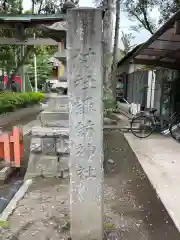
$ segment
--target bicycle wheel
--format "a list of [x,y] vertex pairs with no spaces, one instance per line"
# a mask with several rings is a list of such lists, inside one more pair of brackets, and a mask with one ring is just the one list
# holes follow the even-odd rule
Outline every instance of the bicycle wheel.
[[154,130],[155,127],[154,126],[152,119],[146,116],[139,116],[134,118],[133,118],[131,122],[131,131],[133,135],[139,138],[146,138],[151,135]]
[[173,121],[171,123],[169,128],[170,132],[171,135],[173,139],[174,139],[178,142],[180,142],[180,117],[173,119]]

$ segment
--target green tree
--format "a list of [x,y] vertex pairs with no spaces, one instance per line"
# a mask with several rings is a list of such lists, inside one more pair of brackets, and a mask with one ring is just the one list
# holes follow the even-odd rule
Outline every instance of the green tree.
[[76,7],[79,1],[79,0],[47,0],[31,0],[32,4],[32,11],[30,11],[34,14],[54,14],[62,12],[64,8],[63,5],[66,3],[71,4],[71,3],[75,4]]
[[18,0],[0,0],[0,12],[3,13],[8,14],[6,13],[21,14],[22,12],[22,1]]
[[[16,46],[8,45],[0,45],[0,61],[1,69],[8,74],[9,74],[16,63],[15,54],[16,50]],[[22,11],[22,1],[16,0],[1,0],[0,3],[0,13],[3,14],[20,14]],[[9,29],[0,29],[0,37],[13,37],[14,35],[13,31]]]
[[161,24],[168,20],[170,17],[180,9],[180,0],[157,0],[157,3],[156,3],[159,7],[160,16],[159,19],[159,23]]
[[128,13],[129,18],[134,21],[135,20],[139,23],[133,26],[132,25],[132,29],[136,31],[140,31],[142,29],[146,29],[150,34],[154,34],[154,33],[156,29],[156,25],[154,20],[150,15],[155,6],[155,2],[157,2],[157,0],[122,0],[123,10]]
[[[18,47],[10,45],[0,45],[0,60],[1,68],[3,68],[4,72],[9,73],[11,72],[11,76],[10,80],[12,80],[13,75],[17,74],[20,68],[24,63],[28,55],[32,55],[34,50],[38,56],[44,56],[46,59],[47,53],[50,55],[57,51],[57,47],[53,46],[44,46],[43,48],[39,47],[33,48],[33,46],[27,46],[25,56],[17,65],[18,56],[17,58]],[[67,7],[73,4],[77,5],[79,1],[57,0],[30,0],[32,4],[31,5],[31,9],[29,9],[28,13],[37,14],[52,14],[60,12],[65,12]],[[22,4],[22,0],[0,0],[0,13],[7,14],[23,14]],[[26,38],[33,37],[34,33],[36,34],[36,37],[41,37],[42,33],[40,29],[31,29],[29,28],[25,30],[25,34]],[[11,29],[0,29],[0,37],[16,37],[15,32]],[[9,81],[9,85],[11,85],[11,81]]]
[[131,34],[133,33],[126,33],[122,31],[122,33],[121,40],[124,48],[123,51],[125,55],[134,47],[136,46],[134,45],[132,45],[131,42],[134,38],[135,37]]
[[[122,0],[122,3],[124,11],[128,13],[130,19],[134,21],[135,20],[139,23],[133,26],[132,25],[132,29],[136,31],[140,31],[142,29],[146,29],[150,34],[154,34],[154,32],[158,29],[159,25],[161,25],[167,21],[170,17],[180,9],[180,0]],[[152,17],[152,14],[153,10],[158,10],[159,14],[155,16],[155,18]]]
[[[47,51],[44,48],[44,53],[39,55],[37,55],[37,71],[38,87],[39,89],[41,84],[45,83],[45,81],[51,77],[52,73],[52,64],[49,63],[49,58],[50,60],[51,55],[49,55]],[[30,80],[33,87],[35,86],[34,77],[34,65],[33,58],[29,58],[29,62],[25,64],[26,69],[26,73],[29,77],[29,81]]]

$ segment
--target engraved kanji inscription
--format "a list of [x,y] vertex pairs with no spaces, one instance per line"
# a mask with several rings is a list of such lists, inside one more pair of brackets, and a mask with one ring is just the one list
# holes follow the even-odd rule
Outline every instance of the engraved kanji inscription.
[[94,156],[96,150],[96,146],[89,142],[87,148],[88,148],[87,152],[88,150],[88,157],[90,161],[90,158]]
[[[85,89],[92,88],[96,88],[96,81],[94,77],[93,76],[93,71],[95,60],[96,55],[94,51],[93,52],[91,48],[88,49],[90,50],[84,53],[78,53],[79,49],[77,50],[73,50],[75,51],[74,53],[72,67],[74,68],[73,72],[75,73],[72,80],[74,84],[75,89],[76,88],[80,86],[82,90]],[[82,77],[83,75],[83,79]]]
[[78,114],[82,114],[90,112],[95,111],[95,109],[94,102],[92,97],[88,97],[82,100],[80,98],[76,98],[75,103],[75,107],[77,115]]
[[76,76],[74,82],[74,86],[75,88],[79,86],[79,83],[80,85],[83,80],[83,77],[79,76],[81,75],[79,74],[77,75]]
[[84,90],[90,88],[96,88],[96,81],[92,76],[88,76],[86,79],[86,80],[83,81],[82,88]]
[[77,167],[77,174],[81,179],[96,178],[96,169],[93,167],[92,166],[84,167],[80,165]]
[[75,146],[76,152],[76,156],[78,156],[83,157],[85,153],[85,147],[81,144],[76,144]]
[[86,145],[80,144],[75,144],[76,154],[76,156],[81,157],[85,157],[83,156],[87,155],[88,160],[92,160],[91,159],[94,155],[96,150],[96,146],[94,145],[90,142],[89,141]]
[[80,121],[79,121],[75,127],[77,130],[76,136],[81,137],[86,137],[84,136],[92,137],[92,136],[94,132],[94,122],[93,124],[92,120],[89,120],[85,123],[84,123]]

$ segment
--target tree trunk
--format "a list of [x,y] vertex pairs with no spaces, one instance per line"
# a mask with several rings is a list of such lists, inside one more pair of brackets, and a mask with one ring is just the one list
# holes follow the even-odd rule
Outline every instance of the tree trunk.
[[20,61],[21,62],[18,62],[17,66],[12,74],[8,79],[7,89],[11,89],[12,83],[12,81],[14,77],[18,72],[20,68],[24,63],[29,53],[33,48],[28,48],[30,49],[27,49],[24,55]]
[[111,84],[111,80],[110,76],[111,72],[112,51],[112,47],[113,23],[113,15],[115,12],[115,4],[114,0],[104,0],[104,8],[107,9],[104,16],[103,23],[103,78],[105,89],[112,92]]
[[34,14],[35,6],[35,2],[36,1],[32,0],[32,14]]
[[121,1],[120,0],[116,0],[116,15],[115,32],[114,40],[113,57],[113,61],[111,77],[112,87],[112,91],[114,103],[116,100],[116,73],[118,58],[118,50],[119,38],[120,22],[120,5]]

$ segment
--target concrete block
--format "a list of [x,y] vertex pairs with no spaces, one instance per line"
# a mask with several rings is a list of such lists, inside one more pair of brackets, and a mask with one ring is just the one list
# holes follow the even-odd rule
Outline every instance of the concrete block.
[[48,102],[48,110],[54,112],[54,111],[57,112],[57,111],[60,112],[68,112],[68,96],[57,95],[52,97],[51,97]]
[[61,141],[56,141],[56,149],[57,153],[66,153],[67,154],[68,153],[69,155],[70,149],[69,142],[69,138],[68,137],[64,137],[59,140]]
[[25,180],[41,176],[49,178],[55,177],[67,177],[69,174],[69,156],[68,154],[57,157],[58,156],[53,155],[37,154],[31,153],[30,156],[27,171],[25,176]]
[[57,156],[49,155],[47,156],[43,154],[36,154],[31,152],[30,154],[28,166],[27,171],[25,177],[25,179],[29,179],[40,176],[47,177],[57,177],[58,175],[58,161]]
[[67,112],[54,112],[44,111],[40,114],[39,118],[42,125],[42,126],[53,127],[68,127],[69,123],[69,113]]
[[61,136],[62,137],[56,138],[46,138],[46,137],[42,139],[43,145],[43,154],[54,154],[54,155],[62,153],[69,153],[69,139]]
[[41,153],[42,151],[42,138],[38,138],[36,137],[31,139],[30,150],[32,152]]
[[69,170],[69,155],[62,155],[59,159],[59,171],[64,171],[68,172]]
[[58,138],[62,136],[62,137],[64,136],[68,137],[69,135],[69,129],[67,128],[50,128],[38,126],[39,127],[33,127],[31,131],[32,136],[35,137],[39,138],[50,137],[54,137]]

